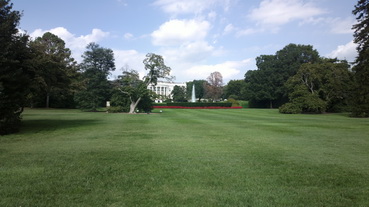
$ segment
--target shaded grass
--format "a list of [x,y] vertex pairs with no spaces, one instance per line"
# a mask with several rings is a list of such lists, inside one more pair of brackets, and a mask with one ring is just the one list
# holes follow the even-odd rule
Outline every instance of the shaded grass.
[[288,115],[280,114],[275,110],[203,110],[165,110],[161,114],[139,115],[95,113],[84,113],[73,110],[27,110],[24,116],[24,126],[21,133],[9,136],[0,137],[0,206],[369,206],[369,135],[368,131],[369,119],[350,119],[344,114],[306,115]]

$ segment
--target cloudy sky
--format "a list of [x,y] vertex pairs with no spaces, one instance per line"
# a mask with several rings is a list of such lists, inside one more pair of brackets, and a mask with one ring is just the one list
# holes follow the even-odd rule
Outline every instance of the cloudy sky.
[[81,57],[88,43],[95,42],[101,46],[112,49],[115,55],[116,70],[112,75],[112,79],[122,73],[121,68],[126,65],[144,74],[142,62],[148,52],[163,55],[166,65],[172,67],[172,75],[176,76],[176,82],[184,82],[196,79],[204,79],[216,70],[222,74],[225,82],[235,79],[243,79],[246,71],[256,69],[255,62],[256,57],[265,54],[273,54],[290,43],[312,45],[319,52],[321,56],[338,58],[353,61],[356,55],[351,28],[355,22],[355,18],[351,13],[357,0],[62,0],[12,0],[15,10],[23,11],[20,27],[34,38],[46,32],[51,32],[63,39],[71,50],[76,60],[81,61]]

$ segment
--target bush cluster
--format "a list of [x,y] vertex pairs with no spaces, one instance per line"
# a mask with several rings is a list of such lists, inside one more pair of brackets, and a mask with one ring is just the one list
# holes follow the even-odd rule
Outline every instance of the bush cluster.
[[232,103],[211,103],[195,102],[196,103],[190,102],[178,102],[176,103],[167,103],[167,106],[173,106],[190,107],[232,107]]
[[283,105],[279,108],[279,112],[281,113],[288,114],[298,114],[302,112],[302,110],[298,105],[291,103],[287,103]]

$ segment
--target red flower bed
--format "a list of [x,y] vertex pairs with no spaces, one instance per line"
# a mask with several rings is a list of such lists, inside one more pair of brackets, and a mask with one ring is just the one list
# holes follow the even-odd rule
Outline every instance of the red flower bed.
[[153,108],[164,109],[162,108],[177,109],[242,109],[242,107],[191,107],[175,106],[153,106]]

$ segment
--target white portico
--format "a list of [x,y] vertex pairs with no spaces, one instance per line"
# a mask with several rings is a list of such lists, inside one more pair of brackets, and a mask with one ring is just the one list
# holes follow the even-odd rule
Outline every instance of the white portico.
[[166,97],[167,98],[172,98],[171,94],[173,90],[174,86],[186,87],[186,83],[170,82],[157,82],[157,84],[156,86],[152,85],[150,85],[149,84],[148,89],[154,92],[162,97],[162,99]]

